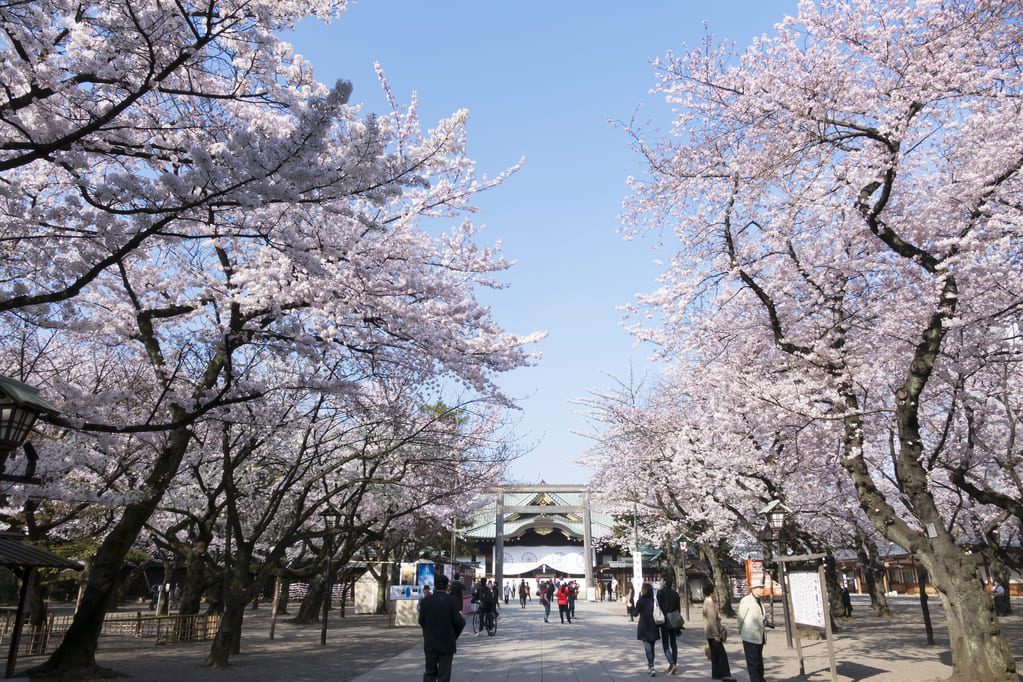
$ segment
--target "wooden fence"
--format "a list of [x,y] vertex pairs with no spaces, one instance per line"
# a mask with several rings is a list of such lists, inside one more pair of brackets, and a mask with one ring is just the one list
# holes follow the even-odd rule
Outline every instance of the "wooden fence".
[[[100,636],[116,636],[154,639],[154,644],[207,641],[215,637],[221,618],[220,614],[173,615],[167,616],[144,615],[141,611],[134,614],[108,614],[104,620]],[[33,629],[26,623],[23,630],[19,647],[19,657],[45,655],[59,643],[70,626],[73,615],[57,616],[51,613],[43,627]],[[14,616],[11,612],[0,615],[0,651],[6,651],[10,644],[14,623]]]

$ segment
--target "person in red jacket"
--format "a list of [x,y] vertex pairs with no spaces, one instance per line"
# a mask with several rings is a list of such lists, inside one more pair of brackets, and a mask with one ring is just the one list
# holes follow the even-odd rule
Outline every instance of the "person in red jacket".
[[569,588],[566,583],[562,583],[557,590],[557,601],[559,609],[559,614],[561,618],[561,622],[565,623],[567,617],[567,622],[571,625],[571,616],[569,610]]

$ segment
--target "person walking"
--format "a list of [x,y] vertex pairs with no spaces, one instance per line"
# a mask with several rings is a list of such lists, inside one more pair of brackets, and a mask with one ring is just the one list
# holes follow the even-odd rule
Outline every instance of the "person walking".
[[526,608],[527,594],[527,586],[523,578],[518,587],[518,595],[520,600],[521,608],[524,609]]
[[509,602],[511,594],[511,585],[506,583],[503,587],[504,597],[504,603],[507,605]]
[[460,608],[448,592],[449,586],[448,576],[441,574],[435,578],[435,589],[432,595],[424,597],[420,603],[418,622],[423,631],[425,659],[425,670],[422,682],[450,682],[453,658],[457,650],[456,641],[464,628],[465,621],[460,612]]
[[843,584],[841,592],[841,600],[843,607],[845,617],[852,617],[852,608],[850,592],[849,593],[848,585]]
[[566,616],[568,624],[571,624],[571,615],[569,609],[569,588],[566,583],[562,583],[558,588],[556,595],[559,611],[559,616],[563,625],[566,621]]
[[708,582],[703,585],[703,594],[704,598],[702,611],[704,620],[704,629],[710,652],[712,679],[730,682],[735,682],[735,678],[731,677],[730,668],[726,651],[723,644],[724,632],[714,594],[714,585]]
[[569,592],[568,598],[569,600],[569,614],[571,618],[576,618],[575,608],[577,599],[578,598],[579,588],[577,581],[571,581],[568,586]]
[[625,596],[625,604],[628,612],[630,616],[630,622],[633,622],[635,620],[633,615],[631,611],[631,608],[635,600],[634,585],[630,582],[627,589]]
[[637,618],[637,639],[643,642],[648,666],[648,676],[656,676],[654,665],[654,644],[660,637],[659,631],[660,627],[655,622],[653,617],[654,603],[654,596],[651,584],[644,582],[641,587],[640,594],[634,603],[628,600],[626,603],[630,616]]
[[549,583],[546,583],[540,587],[540,600],[545,612],[544,618],[544,622],[549,622],[549,617],[551,608],[552,592],[552,588]]
[[766,641],[765,636],[765,629],[767,625],[761,600],[764,593],[764,584],[761,580],[751,584],[750,592],[740,602],[737,613],[739,634],[742,641],[750,682],[765,682],[764,674],[763,647]]
[[450,584],[450,595],[458,607],[460,612],[465,612],[464,604],[465,587],[460,578],[460,574],[456,573],[455,572],[453,581]]
[[[676,674],[678,656],[677,631],[666,616],[665,621],[659,626],[663,651],[668,661],[667,674],[672,675]],[[655,596],[658,605],[665,616],[672,612],[679,612],[680,617],[681,601],[678,593],[673,587],[675,577],[669,573],[662,577],[663,584]]]

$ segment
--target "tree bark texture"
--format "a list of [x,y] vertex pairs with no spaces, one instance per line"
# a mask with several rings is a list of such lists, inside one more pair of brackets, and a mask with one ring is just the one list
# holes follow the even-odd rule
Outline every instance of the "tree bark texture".
[[894,615],[887,601],[883,579],[884,567],[879,557],[876,544],[863,537],[856,551],[862,567],[864,587],[870,598],[872,612],[875,617],[890,617]]

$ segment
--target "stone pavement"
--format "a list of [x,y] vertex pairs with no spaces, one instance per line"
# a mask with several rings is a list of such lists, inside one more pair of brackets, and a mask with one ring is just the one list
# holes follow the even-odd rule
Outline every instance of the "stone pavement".
[[[210,643],[156,646],[151,641],[112,637],[101,638],[98,662],[123,674],[128,679],[152,682],[276,682],[281,680],[355,682],[419,682],[422,678],[423,654],[419,628],[390,628],[386,616],[348,616],[342,619],[332,610],[326,647],[319,645],[319,625],[299,626],[278,620],[275,640],[268,639],[270,609],[247,611],[240,655],[233,656],[230,671],[202,668]],[[534,600],[523,610],[514,602],[502,608],[496,637],[474,637],[469,625],[460,639],[454,662],[453,682],[521,681],[568,682],[631,680],[647,678],[643,645],[635,639],[635,624],[630,622],[620,602],[579,602],[573,624],[558,624],[556,609],[550,623],[543,623],[541,606]],[[834,641],[838,682],[921,682],[946,678],[951,674],[947,632],[939,600],[929,600],[937,644],[928,648],[917,597],[896,597],[891,602],[898,616],[892,620],[872,617],[866,599],[854,595],[854,619],[842,623]],[[795,650],[787,648],[782,627],[769,632],[765,651],[766,675],[769,682],[831,682],[825,642],[804,642],[805,676],[800,676]],[[710,664],[704,656],[699,603],[691,605],[691,622],[680,638],[678,676],[665,676],[666,662],[658,642],[656,649],[657,678],[709,681]],[[1018,656],[1023,650],[1023,600],[1014,600],[1015,615],[1002,619],[1010,646]],[[726,644],[734,678],[748,682],[740,642],[733,635]],[[19,660],[19,672],[42,659]],[[777,620],[780,624],[780,605],[776,605]],[[727,623],[734,635],[733,619]]]

